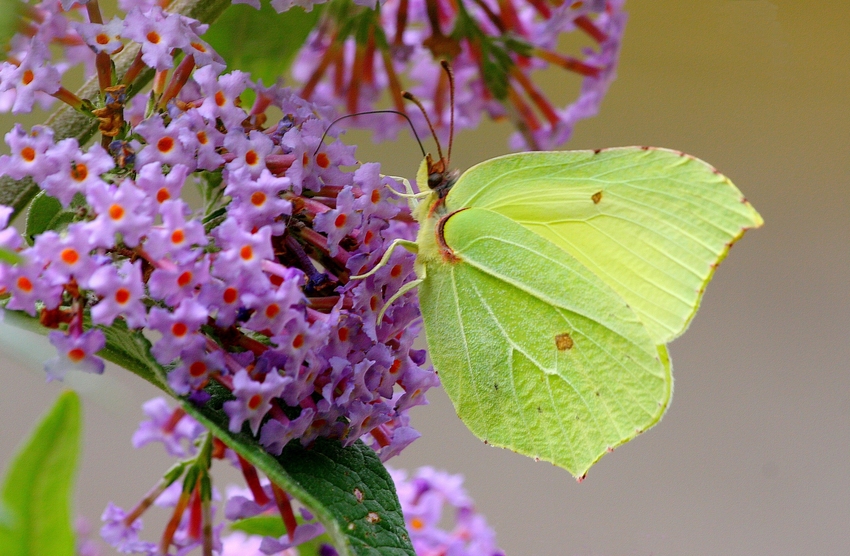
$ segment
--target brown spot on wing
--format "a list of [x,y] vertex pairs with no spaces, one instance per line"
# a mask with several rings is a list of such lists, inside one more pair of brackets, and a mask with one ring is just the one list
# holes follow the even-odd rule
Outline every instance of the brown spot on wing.
[[574,344],[573,340],[568,333],[563,333],[555,336],[555,342],[556,346],[559,351],[563,351],[568,350],[572,348]]
[[602,191],[598,191],[591,196],[591,198],[594,204],[599,204],[599,203],[602,199],[603,193]]

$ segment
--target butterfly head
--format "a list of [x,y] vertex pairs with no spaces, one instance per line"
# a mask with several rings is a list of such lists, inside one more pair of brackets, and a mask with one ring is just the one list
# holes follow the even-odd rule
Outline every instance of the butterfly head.
[[435,162],[431,154],[428,154],[423,160],[417,174],[417,182],[421,186],[427,183],[429,189],[437,194],[437,199],[443,199],[457,180],[460,174],[458,170],[449,170],[447,161],[444,157]]
[[432,157],[429,153],[424,161],[426,166],[428,187],[437,193],[439,198],[444,198],[459,177],[460,174],[458,170],[448,170],[448,160],[442,157],[438,162],[434,162]]

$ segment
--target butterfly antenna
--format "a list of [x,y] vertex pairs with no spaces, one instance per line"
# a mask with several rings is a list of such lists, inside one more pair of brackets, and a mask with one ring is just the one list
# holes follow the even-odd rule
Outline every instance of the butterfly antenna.
[[449,82],[450,104],[450,128],[447,158],[446,162],[448,167],[451,157],[454,133],[455,94],[455,85],[453,73],[450,65],[448,61],[442,59],[441,65],[446,73]]
[[411,93],[406,91],[402,93],[402,97],[412,102],[419,108],[425,119],[436,145],[437,150],[440,160],[444,159],[439,141],[431,121],[425,109],[420,100]]
[[342,116],[330,123],[323,134],[319,143],[313,155],[314,157],[319,151],[332,127],[337,123],[345,119],[363,115],[382,114],[390,113],[391,114],[395,114],[404,118],[410,126],[413,133],[422,153],[423,157],[427,156],[422,142],[409,116],[403,112],[389,109],[384,110],[377,110],[358,112]]

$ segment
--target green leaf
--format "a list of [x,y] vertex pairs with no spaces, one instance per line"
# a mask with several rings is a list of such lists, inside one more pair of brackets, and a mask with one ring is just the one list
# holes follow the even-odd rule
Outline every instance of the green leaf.
[[150,342],[138,331],[128,329],[124,321],[115,321],[110,327],[99,327],[104,333],[106,340],[106,347],[98,353],[99,356],[120,366],[130,371],[170,394],[173,395],[168,387],[164,371],[150,353]]
[[228,430],[228,417],[221,408],[232,396],[224,387],[213,385],[207,389],[213,397],[202,409],[189,402],[183,402],[184,409],[230,447],[263,472],[274,482],[305,505],[324,525],[328,534],[341,556],[356,555],[382,555],[389,556],[414,554],[404,522],[393,481],[373,450],[360,441],[348,447],[343,447],[338,441],[320,438],[309,448],[304,448],[297,441],[288,443],[279,457],[271,456],[248,432],[232,433]]
[[74,210],[65,210],[58,199],[48,195],[42,190],[33,200],[27,212],[26,229],[25,237],[28,243],[32,246],[35,236],[40,234],[48,230],[59,230],[65,227],[72,222],[76,214]]
[[73,556],[75,552],[75,537],[72,526],[71,496],[75,471],[80,447],[81,421],[80,401],[75,392],[67,391],[60,395],[53,407],[37,427],[27,442],[12,460],[3,486],[2,497],[3,510],[0,514],[0,544],[3,556],[28,556],[32,555]]
[[287,72],[296,54],[303,45],[308,35],[315,25],[322,11],[322,6],[317,6],[309,13],[298,7],[294,7],[283,13],[277,14],[268,2],[263,2],[260,11],[244,4],[234,5],[223,14],[204,36],[214,49],[224,57],[230,70],[237,69],[250,73],[255,80],[261,78],[266,85],[272,84],[280,77]]
[[282,519],[279,515],[262,515],[240,520],[233,523],[230,528],[235,531],[241,531],[250,535],[281,537],[287,533],[285,525]]

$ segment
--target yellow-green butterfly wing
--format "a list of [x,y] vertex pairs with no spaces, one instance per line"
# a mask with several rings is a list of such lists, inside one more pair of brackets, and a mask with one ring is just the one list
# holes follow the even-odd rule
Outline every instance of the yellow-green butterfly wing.
[[445,201],[448,212],[466,207],[486,208],[499,213],[537,233],[579,260],[609,285],[635,310],[657,343],[667,343],[683,332],[695,313],[708,280],[731,246],[747,229],[761,226],[762,219],[740,192],[726,177],[704,162],[682,153],[663,149],[632,147],[589,151],[519,153],[488,160],[466,171],[452,188]]
[[441,233],[457,261],[427,264],[427,276],[418,289],[431,358],[460,417],[472,432],[489,443],[557,464],[579,478],[605,453],[658,422],[670,398],[672,382],[666,348],[655,344],[634,312],[628,308],[624,300],[583,265],[550,242],[494,211],[473,208],[455,213],[447,219]]

